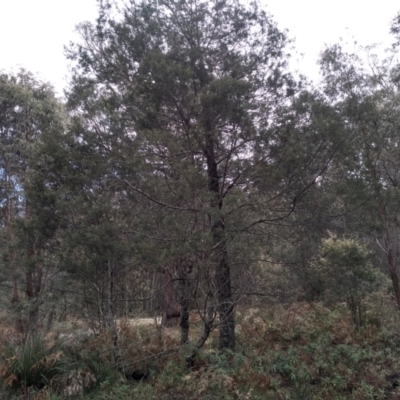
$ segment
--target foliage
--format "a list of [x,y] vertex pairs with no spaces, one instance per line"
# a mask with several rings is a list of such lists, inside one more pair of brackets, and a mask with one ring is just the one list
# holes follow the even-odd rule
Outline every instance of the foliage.
[[30,334],[24,341],[18,342],[13,341],[3,344],[2,355],[2,360],[0,368],[3,385],[6,388],[16,392],[20,390],[25,392],[31,389],[40,389],[49,384],[52,378],[56,376],[60,371],[60,367],[63,359],[63,354],[59,347],[50,343],[40,334]]
[[[0,73],[0,221],[1,227],[0,268],[1,281],[14,290],[7,300],[11,300],[16,320],[16,326],[20,332],[35,329],[39,321],[39,310],[43,299],[42,294],[50,292],[43,289],[44,270],[52,271],[55,264],[43,254],[52,246],[50,241],[55,229],[54,215],[51,211],[52,198],[45,196],[45,191],[39,189],[35,192],[31,190],[31,172],[36,166],[36,156],[42,137],[63,131],[65,124],[64,107],[56,98],[51,86],[37,81],[32,74],[22,70],[15,74]],[[27,310],[24,316],[21,310]],[[21,286],[25,289],[20,293]]]
[[[24,71],[14,74],[0,73],[0,281],[2,288],[0,333],[6,338],[18,333],[24,340],[3,340],[0,373],[4,395],[40,399],[72,397],[96,398],[225,399],[387,399],[399,397],[399,316],[390,294],[382,292],[383,272],[388,266],[395,300],[400,308],[400,144],[398,130],[400,123],[398,42],[383,61],[369,51],[367,64],[361,53],[346,53],[339,44],[326,48],[321,55],[322,85],[316,88],[288,73],[288,36],[256,2],[244,3],[234,0],[160,0],[155,3],[130,0],[122,8],[112,1],[100,0],[97,22],[80,24],[81,39],[66,51],[74,67],[65,105],[56,99],[51,88]],[[153,316],[162,311],[162,327],[154,320],[136,320],[136,315]],[[392,21],[391,31],[399,42],[400,15]],[[171,326],[180,319],[180,332]]]
[[[129,352],[124,362],[140,369],[144,365],[136,362],[158,351],[158,357],[154,357],[149,376],[136,382],[126,378],[111,368],[106,371],[112,356],[105,337],[88,336],[84,337],[77,335],[74,341],[63,344],[63,355],[53,370],[46,389],[42,388],[41,393],[48,393],[48,398],[66,398],[70,395],[78,395],[86,399],[133,399],[137,398],[184,399],[307,399],[340,398],[344,399],[393,398],[398,394],[399,343],[397,330],[390,332],[385,329],[390,319],[400,324],[400,317],[388,296],[384,304],[387,314],[379,312],[382,305],[375,299],[370,299],[365,303],[367,317],[364,325],[356,330],[345,308],[339,304],[329,309],[321,303],[298,303],[286,308],[277,305],[255,308],[242,307],[238,312],[237,325],[237,353],[226,352],[218,353],[218,342],[206,344],[190,367],[185,363],[187,351],[165,352],[154,347],[156,330],[154,326],[141,327],[139,335],[137,327],[125,325],[123,336],[132,341],[141,340],[142,354]],[[180,344],[177,328],[168,328],[164,341],[168,348],[172,348],[171,337],[176,345]],[[14,394],[16,399],[25,395],[21,387],[15,387]],[[51,361],[51,354],[58,354],[50,351],[46,359]],[[35,393],[32,387],[31,394]]]
[[323,240],[320,250],[321,255],[316,270],[317,279],[321,282],[325,292],[325,296],[338,302],[345,301],[351,313],[352,319],[356,327],[362,326],[365,318],[365,312],[363,302],[366,295],[372,293],[378,289],[383,280],[383,275],[372,264],[370,260],[370,252],[361,244],[356,240],[352,238],[338,238],[332,235],[327,239]]
[[[336,114],[317,91],[306,89],[287,72],[288,55],[285,49],[289,42],[285,32],[279,30],[272,18],[254,2],[246,4],[231,0],[193,1],[158,1],[157,5],[131,0],[124,9],[119,9],[110,2],[100,2],[97,24],[84,23],[79,26],[81,41],[69,47],[68,56],[75,64],[74,75],[68,95],[68,105],[73,121],[71,132],[77,147],[82,146],[88,159],[99,160],[95,182],[85,183],[97,200],[116,192],[133,213],[128,216],[112,205],[115,221],[124,219],[122,241],[137,246],[134,258],[156,273],[165,270],[183,285],[182,293],[188,288],[187,269],[192,275],[192,288],[188,302],[206,305],[200,309],[204,316],[214,306],[220,322],[215,325],[216,315],[208,319],[207,324],[220,330],[220,348],[234,349],[234,305],[247,290],[242,278],[254,265],[253,261],[270,237],[276,226],[301,222],[306,214],[294,214],[295,209],[305,204],[306,194],[325,170],[342,138]],[[310,150],[309,142],[314,142],[319,151]],[[119,251],[114,249],[108,258],[114,258]],[[238,250],[244,243],[246,252]],[[80,195],[73,190],[73,197]]]
[[[399,96],[399,67],[395,48],[387,51],[385,59],[375,55],[373,47],[360,48],[358,52],[350,53],[345,52],[341,45],[334,45],[324,50],[321,59],[321,63],[324,80],[323,90],[330,102],[337,110],[348,139],[340,155],[341,159],[336,168],[340,177],[336,182],[336,187],[342,186],[338,199],[346,211],[351,206],[355,212],[349,213],[343,226],[343,234],[347,234],[350,229],[369,243],[371,250],[375,247],[376,252],[384,253],[385,259],[382,264],[388,268],[397,302],[400,306],[399,252],[398,243],[399,230],[398,219],[399,212],[398,165],[399,156],[398,152]],[[376,260],[381,259],[381,254],[376,254]]]
[[[328,308],[321,303],[300,303],[287,308],[272,306],[256,308],[241,308],[237,319],[238,337],[238,353],[217,353],[217,343],[211,349],[209,345],[200,351],[193,366],[189,369],[173,353],[160,361],[159,368],[153,370],[148,380],[137,383],[122,382],[99,387],[86,395],[85,399],[99,399],[112,397],[118,399],[150,398],[171,399],[288,399],[373,399],[395,398],[398,394],[399,343],[397,333],[388,333],[382,328],[390,317],[400,322],[400,317],[391,303],[385,303],[386,309],[391,310],[389,315],[377,314],[378,324],[375,319],[368,320],[356,331],[344,307],[340,305]],[[368,315],[380,305],[370,300],[366,305]]]

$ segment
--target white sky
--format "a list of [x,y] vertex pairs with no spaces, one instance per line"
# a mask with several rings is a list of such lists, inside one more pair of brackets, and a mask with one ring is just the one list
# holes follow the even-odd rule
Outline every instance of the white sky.
[[[63,47],[76,38],[74,31],[75,24],[87,20],[94,20],[97,14],[96,0],[0,0],[0,70],[11,71],[23,67],[38,75],[39,79],[52,83],[60,95],[66,84],[68,73],[68,63],[64,56]],[[338,0],[334,1],[310,0],[260,0],[272,14],[280,29],[288,28],[290,37],[296,38],[295,46],[298,53],[305,53],[305,58],[298,65],[299,71],[315,79],[318,75],[317,58],[325,43],[330,44],[337,43],[342,36],[345,40],[353,36],[360,44],[364,45],[381,42],[388,48],[394,40],[389,34],[390,21],[400,9],[400,3],[394,0],[367,1],[357,0]],[[293,57],[294,62],[298,57]]]

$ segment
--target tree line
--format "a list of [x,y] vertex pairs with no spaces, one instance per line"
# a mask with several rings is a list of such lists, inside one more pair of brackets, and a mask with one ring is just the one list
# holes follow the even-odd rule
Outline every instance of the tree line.
[[[91,321],[94,330],[111,330],[114,362],[119,363],[117,317],[162,314],[164,326],[179,324],[182,344],[189,343],[189,314],[196,311],[202,322],[202,334],[192,342],[201,349],[213,330],[219,330],[219,349],[235,350],[235,305],[256,301],[291,302],[301,299],[311,300],[330,293],[347,302],[355,325],[362,325],[362,297],[389,277],[394,298],[400,307],[399,198],[399,92],[400,72],[396,42],[386,59],[347,53],[339,44],[326,48],[319,59],[324,82],[317,87],[290,72],[289,37],[256,2],[247,4],[229,0],[160,0],[156,3],[131,1],[119,8],[109,1],[101,0],[96,24],[84,23],[77,28],[82,39],[66,49],[74,70],[63,102],[57,99],[51,87],[26,72],[0,74],[0,201],[2,309],[11,309],[16,331],[23,335],[50,327],[54,319],[70,314],[83,315]],[[399,19],[393,19],[391,33],[398,41]]]

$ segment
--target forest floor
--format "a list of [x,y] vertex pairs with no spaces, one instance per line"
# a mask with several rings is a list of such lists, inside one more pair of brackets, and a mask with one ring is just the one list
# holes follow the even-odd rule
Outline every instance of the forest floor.
[[[0,349],[0,376],[2,380],[1,399],[58,400],[72,398],[82,398],[86,400],[181,399],[277,399],[360,399],[400,399],[400,316],[390,297],[382,296],[368,299],[364,312],[363,326],[356,330],[344,303],[329,307],[320,303],[296,303],[289,306],[274,305],[238,307],[236,314],[237,352],[221,354],[217,352],[218,332],[213,332],[204,349],[198,352],[195,362],[189,368],[186,361],[188,355],[194,350],[193,346],[179,347],[179,328],[161,329],[154,319],[147,319],[140,324],[125,319],[118,323],[121,358],[119,372],[112,365],[109,335],[91,335],[82,322],[68,322],[69,326],[61,327],[23,347],[11,339],[11,328],[2,323],[0,333],[2,339]],[[199,336],[201,325],[199,319],[192,315],[192,342]],[[50,377],[35,389],[32,383],[40,379],[40,374]],[[60,328],[73,334],[73,339],[60,338]]]

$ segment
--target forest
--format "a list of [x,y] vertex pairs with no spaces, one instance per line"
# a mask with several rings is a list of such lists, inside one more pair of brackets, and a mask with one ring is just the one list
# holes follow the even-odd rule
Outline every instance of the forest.
[[78,25],[80,40],[67,46],[65,52],[73,73],[63,99],[57,97],[52,86],[24,70],[14,73],[0,71],[0,398],[22,400],[113,399],[242,399],[400,399],[400,109],[400,60],[400,13],[391,20],[392,47],[378,57],[373,46],[348,52],[340,43],[321,49],[319,63],[322,79],[317,85],[292,71],[291,38],[258,3],[233,0],[130,0],[119,6],[108,0],[99,0],[97,22]]

